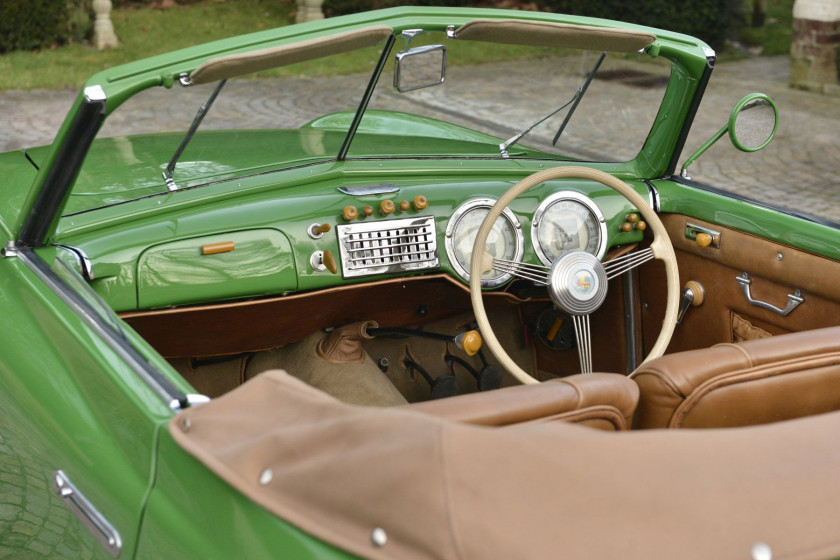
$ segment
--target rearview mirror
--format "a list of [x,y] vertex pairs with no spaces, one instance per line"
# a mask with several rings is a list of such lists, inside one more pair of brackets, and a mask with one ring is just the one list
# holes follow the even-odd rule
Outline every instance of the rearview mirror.
[[745,152],[755,152],[765,147],[772,139],[776,132],[778,124],[778,110],[772,99],[762,93],[753,93],[745,96],[737,103],[731,112],[727,124],[716,133],[687,159],[682,167],[681,176],[688,179],[687,168],[727,132],[734,146],[738,149]]
[[394,89],[401,93],[437,85],[444,82],[446,69],[446,47],[442,45],[428,45],[400,51],[396,56],[394,76]]

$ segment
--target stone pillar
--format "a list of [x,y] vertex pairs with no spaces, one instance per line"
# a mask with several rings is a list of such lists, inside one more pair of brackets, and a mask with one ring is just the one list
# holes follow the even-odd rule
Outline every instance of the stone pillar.
[[92,4],[95,14],[93,41],[95,47],[100,50],[109,47],[114,47],[118,46],[118,42],[110,17],[112,6],[111,0],[93,0]]
[[835,94],[840,94],[840,81],[838,81],[838,47],[840,47],[840,0],[795,0],[793,11],[793,33],[790,60],[790,82],[793,87]]
[[324,15],[322,9],[323,0],[297,0],[297,11],[295,21],[295,23],[299,23],[324,19]]

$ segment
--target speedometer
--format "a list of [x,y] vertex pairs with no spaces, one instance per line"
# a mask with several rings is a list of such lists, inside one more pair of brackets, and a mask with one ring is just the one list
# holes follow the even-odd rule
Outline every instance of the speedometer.
[[597,206],[587,197],[576,192],[562,191],[551,195],[540,204],[534,215],[531,232],[533,248],[544,265],[549,266],[561,255],[574,250],[583,250],[601,259],[606,251],[606,226],[604,217]]
[[[478,198],[467,201],[457,208],[447,226],[445,244],[449,261],[453,268],[465,281],[469,281],[470,260],[476,235],[481,224],[496,200],[489,198]],[[524,240],[521,225],[511,210],[507,207],[496,220],[488,236],[486,251],[495,258],[520,262],[524,251]],[[482,287],[496,287],[508,281],[511,275],[494,269],[484,274],[481,281]]]

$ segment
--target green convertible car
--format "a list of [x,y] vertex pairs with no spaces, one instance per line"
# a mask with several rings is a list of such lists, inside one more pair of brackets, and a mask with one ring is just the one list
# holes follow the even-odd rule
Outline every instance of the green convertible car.
[[396,8],[275,29],[209,43],[106,70],[88,80],[52,144],[0,155],[0,558],[827,558],[840,556],[840,225],[728,193],[691,179],[693,161],[725,134],[744,153],[762,149],[777,131],[777,105],[763,93],[745,95],[715,135],[688,157],[682,151],[715,63],[715,51],[691,36],[617,22],[536,12],[471,9]]

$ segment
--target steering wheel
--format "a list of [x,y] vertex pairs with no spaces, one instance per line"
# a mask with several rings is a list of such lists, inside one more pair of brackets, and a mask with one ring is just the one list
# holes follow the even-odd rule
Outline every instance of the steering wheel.
[[[534,384],[539,382],[522,369],[509,357],[496,338],[487,318],[482,297],[481,276],[492,269],[499,270],[546,285],[554,305],[572,316],[577,340],[582,373],[590,373],[592,369],[589,315],[599,308],[606,296],[608,280],[628,271],[654,258],[664,262],[667,282],[667,295],[665,318],[659,335],[645,362],[663,354],[675,329],[679,299],[679,281],[676,257],[664,225],[648,203],[626,183],[605,172],[580,166],[552,168],[535,173],[514,184],[489,210],[477,233],[471,258],[470,291],[473,309],[482,337],[492,353],[504,367],[523,384]],[[633,252],[602,264],[595,256],[583,251],[572,251],[559,256],[550,267],[494,258],[485,250],[487,237],[495,221],[506,207],[518,196],[531,187],[557,178],[575,178],[593,180],[613,189],[622,195],[637,208],[652,230],[654,239],[649,248]]]

